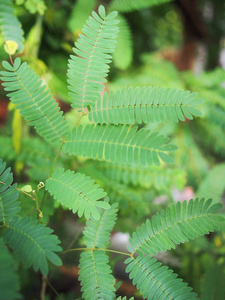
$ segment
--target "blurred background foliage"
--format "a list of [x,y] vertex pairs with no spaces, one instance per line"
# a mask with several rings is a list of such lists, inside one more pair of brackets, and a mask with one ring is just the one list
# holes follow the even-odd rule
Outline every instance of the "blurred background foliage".
[[[116,48],[111,66],[111,71],[105,89],[110,90],[125,86],[159,86],[174,87],[197,92],[206,101],[202,107],[203,116],[190,121],[163,124],[155,123],[145,125],[151,130],[156,130],[173,138],[179,148],[175,154],[175,165],[147,168],[142,172],[135,168],[71,157],[61,154],[56,166],[79,170],[95,179],[105,190],[112,202],[119,202],[119,216],[115,230],[124,233],[129,233],[148,217],[171,202],[188,200],[196,196],[210,198],[224,203],[225,176],[225,0],[166,0],[160,5],[150,5],[158,1],[141,0],[138,6],[137,1],[81,0],[12,0],[14,12],[22,26],[24,33],[24,48],[20,47],[14,57],[18,55],[36,71],[52,90],[70,125],[74,126],[77,122],[84,124],[90,122],[85,117],[79,121],[80,115],[69,106],[66,74],[68,58],[85,22],[92,10],[96,10],[99,4],[103,4],[110,10],[115,9],[119,11],[120,31]],[[7,99],[2,88],[0,94],[0,156],[13,169],[16,181],[22,186],[28,184],[34,186],[47,179],[56,153],[54,148],[40,139],[31,128],[27,125]],[[178,247],[169,256],[164,254],[164,262],[169,265],[205,299],[224,299],[225,261],[225,228],[220,232],[214,233]],[[81,234],[84,227],[83,219],[77,219],[74,215],[59,208],[49,196],[43,211],[43,221],[50,224],[61,239],[64,247],[83,244]],[[68,268],[53,270],[49,279],[52,285],[56,286],[61,298],[57,298],[51,289],[47,289],[46,299],[73,299],[74,293],[79,296],[79,283],[74,284],[74,277],[78,276],[76,267],[79,257],[67,256],[63,258]],[[37,282],[32,270],[23,270],[21,279],[22,291],[28,299],[37,299],[41,285],[41,277]],[[21,196],[22,209],[21,215],[35,214],[35,203],[25,196]],[[123,283],[119,289],[121,295],[132,295],[136,292],[130,288],[129,283]],[[0,35],[0,59],[9,59],[4,46],[4,37]],[[111,263],[116,269],[118,264],[115,258]],[[0,25],[3,20],[0,11]],[[118,273],[118,278],[124,276]]]

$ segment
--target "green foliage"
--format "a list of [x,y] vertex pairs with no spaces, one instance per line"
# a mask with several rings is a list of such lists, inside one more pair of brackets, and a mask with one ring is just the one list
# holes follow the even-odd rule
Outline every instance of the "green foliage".
[[17,254],[21,257],[23,263],[28,266],[32,265],[35,271],[40,270],[45,277],[48,272],[48,266],[47,259],[54,264],[58,266],[62,264],[61,259],[53,252],[58,252],[62,250],[60,246],[58,245],[60,242],[57,236],[51,234],[52,230],[49,228],[44,226],[44,224],[37,224],[37,221],[30,217],[16,217],[7,225],[7,229],[4,233],[4,239],[14,251]]
[[11,0],[1,0],[0,7],[0,32],[3,38],[3,42],[8,44],[5,48],[6,52],[12,54],[14,54],[17,49],[20,53],[23,49],[23,30],[21,29],[21,25],[19,21],[15,15],[14,16],[14,11],[12,7],[12,3]]
[[0,200],[1,206],[0,214],[1,218],[0,220],[5,228],[4,235],[4,240],[14,251],[21,258],[23,263],[29,265],[27,266],[33,265],[34,270],[36,271],[40,269],[43,275],[47,275],[48,269],[47,258],[54,264],[57,265],[61,265],[61,259],[53,252],[57,252],[61,251],[61,247],[57,245],[61,242],[58,240],[57,236],[51,234],[52,230],[43,224],[37,224],[37,220],[30,217],[24,217],[20,218],[17,214],[20,209],[20,203],[18,200],[18,192],[16,189],[16,184],[11,186],[13,179],[12,173],[10,173],[10,168],[6,169],[6,164],[0,160]]
[[76,34],[79,33],[92,11],[96,6],[96,0],[79,0],[74,4],[73,8],[68,24],[70,31]]
[[11,185],[13,181],[13,176],[10,168],[6,168],[6,163],[3,163],[1,159],[0,160],[0,222],[3,222],[4,225],[9,223],[20,210],[20,203],[21,202],[17,201],[18,197],[18,192],[16,189],[16,184],[12,185]]
[[[35,201],[22,192],[21,192],[19,196],[21,209],[18,215],[21,217],[25,216],[29,216],[35,218],[37,217],[36,206],[36,205]],[[50,220],[50,216],[51,218],[54,214],[55,210],[55,202],[53,198],[49,195],[46,195],[46,199],[45,204],[41,210],[42,218],[41,217],[41,222],[47,224]],[[38,192],[38,195],[39,199],[42,199],[46,190],[42,189]],[[35,189],[37,185],[37,182],[27,182],[31,184],[32,189]],[[18,184],[18,188],[23,189],[24,185],[20,184],[19,186]]]
[[77,47],[72,49],[77,56],[71,56],[71,59],[69,60],[68,79],[69,86],[68,87],[72,92],[69,93],[72,104],[72,107],[81,109],[94,104],[97,96],[102,91],[104,87],[103,83],[106,82],[105,76],[106,77],[109,69],[108,65],[111,61],[112,56],[109,54],[114,51],[115,45],[115,39],[118,32],[118,28],[116,25],[119,21],[114,19],[118,13],[113,12],[106,17],[104,6],[100,6],[98,16],[94,11],[82,30],[83,33],[75,44]]
[[189,202],[185,201],[181,204],[180,202],[156,214],[150,222],[149,218],[132,236],[129,242],[130,242],[131,248],[129,246],[129,251],[133,253],[137,251],[140,255],[147,254],[156,254],[162,251],[165,251],[175,247],[175,244],[179,244],[185,242],[198,236],[206,234],[215,229],[219,229],[218,223],[223,221],[223,217],[213,214],[223,206],[219,204],[217,204],[210,206],[212,199],[206,201],[203,197],[200,201],[197,197],[193,202],[192,198]]
[[[21,150],[17,157],[17,160],[23,162],[26,167],[25,172],[29,177],[38,182],[41,181],[45,181],[49,176],[50,171],[52,166],[52,162],[56,154],[54,147],[51,145],[46,143],[38,137],[29,137],[22,140]],[[56,167],[62,166],[62,162],[58,161]]]
[[2,63],[7,71],[0,72],[2,76],[0,79],[4,81],[3,85],[6,91],[11,91],[8,95],[12,101],[20,111],[21,115],[28,121],[30,125],[34,126],[38,133],[42,135],[47,141],[58,144],[64,140],[67,134],[68,126],[62,115],[56,102],[53,100],[49,90],[47,90],[45,85],[41,86],[42,83],[37,75],[29,67],[26,63],[22,63],[19,57],[15,61],[13,66],[6,62]]
[[[130,257],[124,263],[128,264],[126,271],[145,298],[158,300],[160,297],[174,299],[197,299],[196,295],[181,279],[177,279],[177,275],[156,260],[148,255],[143,257],[143,254],[153,254],[174,248],[174,245],[188,240],[218,228],[218,224],[225,219],[214,213],[222,207],[219,204],[211,205],[211,200],[190,200],[188,205],[186,201],[170,207],[153,216],[152,221],[147,220],[145,224],[135,232],[130,240],[131,248],[128,249],[131,253]],[[89,220],[84,232],[84,243],[88,247],[87,251],[81,254],[80,265],[80,278],[82,286],[83,296],[86,299],[95,299],[97,295],[101,298],[113,299],[113,281],[109,267],[107,258],[101,248],[97,251],[96,247],[103,247],[107,246],[109,234],[114,224],[115,214],[115,209],[111,207],[111,213],[107,219],[102,211],[99,221]],[[104,272],[106,275],[105,281],[107,289],[102,285]],[[87,275],[87,268],[95,277]],[[136,259],[133,254],[137,251],[139,255]],[[106,290],[109,292],[106,298]],[[93,288],[84,288],[88,286]]]
[[148,87],[124,88],[114,91],[116,92],[111,91],[109,94],[104,93],[103,97],[99,96],[95,105],[89,113],[90,120],[98,123],[127,124],[157,122],[169,121],[172,122],[178,122],[178,120],[185,121],[185,117],[188,119],[193,119],[192,115],[200,117],[202,113],[193,106],[203,103],[201,99],[196,99],[197,94],[186,91],[168,88],[169,89],[154,87]]
[[215,203],[221,201],[223,194],[225,190],[225,181],[220,179],[225,177],[225,164],[218,164],[208,173],[200,185],[197,192],[197,196],[199,197],[203,197],[207,198],[211,196],[213,193],[213,200]]
[[151,188],[155,188],[155,189],[160,191],[167,190],[174,186],[180,189],[183,187],[186,181],[186,175],[184,171],[179,169],[167,168],[156,167],[156,166],[139,168],[139,166],[129,166],[125,164],[106,163],[102,162],[95,165],[97,169],[101,170],[106,177],[114,181],[121,182],[125,184],[131,184],[135,186],[140,186],[147,189]]
[[115,299],[115,293],[114,295],[115,287],[115,279],[111,274],[111,270],[108,264],[109,260],[105,252],[106,251],[92,251],[96,248],[106,247],[109,241],[110,232],[113,228],[115,222],[117,209],[115,204],[109,210],[105,211],[101,210],[100,213],[100,218],[97,222],[93,218],[87,222],[84,233],[84,242],[87,247],[92,249],[82,253],[81,256],[79,265],[80,269],[79,274],[80,274],[79,279],[81,282],[83,294],[84,299]]
[[[178,89],[182,89],[187,88],[181,80],[181,76],[178,72],[176,68],[170,61],[164,60],[156,53],[152,54],[144,54],[140,57],[141,63],[139,66],[121,74],[118,74],[115,79],[111,82],[109,82],[109,86],[110,90],[115,90],[119,88],[128,87],[133,86],[134,88],[139,86],[142,87],[150,85],[155,86],[164,87],[162,86]],[[189,85],[187,90],[193,90]]]
[[95,182],[81,173],[76,173],[76,174],[72,171],[68,170],[64,172],[64,169],[60,168],[55,170],[46,183],[46,188],[49,192],[54,198],[74,212],[78,212],[78,216],[80,217],[84,214],[85,218],[89,219],[91,215],[96,219],[99,219],[100,216],[97,207],[100,207],[106,209],[110,208],[109,204],[103,201],[97,201],[102,198],[107,194],[96,184],[92,184]]
[[[20,189],[36,206],[37,221],[31,216],[15,216],[19,209],[15,184],[11,187],[12,177],[8,168],[5,172],[5,165],[1,162],[2,171],[0,173],[1,182],[0,191],[1,217],[4,240],[25,265],[32,266],[35,271],[40,270],[43,275],[47,275],[49,261],[58,267],[62,262],[56,253],[61,251],[58,236],[51,234],[52,230],[43,223],[42,215],[48,199],[46,191],[65,207],[70,209],[80,217],[84,216],[87,220],[83,241],[86,248],[67,249],[64,253],[82,249],[79,265],[79,278],[84,299],[116,299],[115,292],[116,288],[107,251],[128,256],[126,272],[146,299],[197,299],[195,294],[177,275],[150,256],[173,248],[181,243],[219,229],[224,217],[215,213],[221,208],[221,204],[211,205],[212,200],[199,199],[180,202],[158,213],[144,223],[132,235],[128,249],[129,253],[106,249],[109,245],[110,235],[117,218],[117,209],[122,216],[125,205],[132,224],[150,214],[152,207],[150,193],[154,193],[153,189],[149,190],[145,201],[143,190],[153,186],[161,192],[180,181],[182,171],[178,170],[185,159],[178,157],[176,169],[166,169],[166,163],[173,163],[173,158],[168,154],[177,147],[168,143],[169,139],[156,130],[160,130],[170,134],[178,133],[178,143],[182,143],[181,130],[167,125],[148,124],[154,122],[174,122],[190,120],[202,114],[194,107],[202,102],[195,93],[178,89],[179,85],[174,81],[175,88],[149,87],[125,88],[103,94],[104,86],[115,46],[115,41],[118,31],[116,12],[106,15],[104,7],[99,5],[98,14],[94,12],[85,25],[74,50],[75,55],[69,60],[68,81],[72,106],[81,112],[81,118],[86,115],[97,124],[92,124],[86,119],[86,126],[78,124],[81,119],[72,122],[71,131],[50,93],[31,69],[17,57],[12,64],[2,62],[6,71],[1,72],[1,78],[10,98],[25,119],[49,142],[59,148],[57,155],[53,147],[42,145],[39,140],[23,142],[16,162],[20,162],[30,169],[22,172],[21,179],[26,181],[26,173],[35,179],[42,178],[47,179],[45,188],[43,183],[24,182],[25,188]],[[131,10],[150,6],[168,1],[151,1],[143,0],[138,2],[114,1],[112,5],[124,8],[128,3]],[[61,150],[67,153],[103,161],[97,167],[91,161],[80,158],[68,158],[68,165],[60,156]],[[107,195],[91,178],[77,171],[83,168],[88,173],[93,173],[93,177],[105,187],[111,199],[100,200]],[[198,148],[191,134],[187,129],[186,149],[194,147],[193,156]],[[169,78],[154,74],[151,69],[148,74],[155,76],[159,86]],[[12,204],[13,210],[8,211],[8,204]],[[69,165],[74,171],[64,169]],[[224,116],[216,110],[215,115]],[[155,60],[155,69],[160,69]],[[181,156],[185,148],[181,146]],[[54,206],[52,197],[50,205]],[[137,123],[143,125],[133,127]],[[16,155],[11,159],[16,161]],[[139,80],[143,84],[141,76]]]
[[0,144],[3,145],[4,145],[4,147],[0,147],[0,157],[4,159],[5,160],[10,161],[15,159],[16,158],[16,154],[13,148],[12,139],[10,137],[6,136],[0,136]]
[[92,218],[89,220],[87,222],[84,233],[84,244],[89,248],[102,248],[106,247],[109,243],[110,232],[111,232],[116,220],[117,208],[117,204],[113,204],[110,209],[103,211],[102,209],[100,212],[100,217],[98,221]]
[[0,300],[6,300],[4,299],[10,300],[21,299],[21,297],[18,292],[19,286],[19,280],[18,276],[15,272],[13,259],[4,243],[3,239],[1,237],[0,240],[0,266],[1,264],[0,273]]
[[225,273],[222,265],[218,265],[217,263],[212,264],[214,265],[209,266],[205,275],[204,279],[202,283],[202,290],[201,299],[208,300],[214,300],[212,299],[219,300],[223,300],[225,297],[225,284],[224,286],[225,278]]
[[24,6],[31,14],[40,13],[38,14],[43,15],[46,9],[45,2],[44,0],[16,0],[16,4],[19,5],[24,5]]
[[[123,297],[119,297],[115,300],[128,300],[128,299],[125,295],[125,297],[121,298]],[[134,298],[132,297],[130,298],[129,299],[130,300],[134,300]]]
[[144,298],[155,300],[162,299],[180,299],[184,300],[186,299],[191,300],[193,299],[197,300],[196,294],[192,292],[190,287],[187,287],[187,284],[182,281],[182,279],[176,279],[177,275],[171,272],[173,271],[164,266],[155,259],[149,256],[141,257],[140,256],[137,258],[131,257],[124,262],[128,265],[125,271],[130,273],[129,278],[133,280],[133,284],[136,284],[141,293],[142,293]]
[[168,163],[172,163],[173,159],[166,152],[176,150],[175,146],[168,143],[169,139],[156,133],[150,133],[150,131],[143,129],[137,131],[137,127],[129,128],[128,126],[98,125],[99,126],[91,125],[87,125],[86,127],[80,126],[78,128],[74,127],[72,131],[68,136],[68,139],[63,146],[63,151],[70,154],[77,155],[81,155],[85,157],[119,163],[125,163],[146,166],[144,165],[160,164],[159,158]]
[[137,215],[143,216],[143,215],[148,215],[149,211],[148,206],[148,200],[143,204],[143,198],[141,193],[143,192],[140,188],[134,187],[120,183],[116,180],[112,180],[108,175],[98,169],[97,164],[93,164],[93,162],[90,162],[84,167],[79,168],[79,171],[89,176],[96,180],[104,189],[107,193],[110,199],[110,203],[118,203],[120,208],[120,214],[124,215],[125,214],[129,213],[130,216],[134,216],[137,220]]
[[[122,298],[121,296],[116,299],[117,300],[128,300],[128,299],[126,296]],[[129,299],[130,300],[134,300],[134,298],[132,297],[130,298]]]
[[225,94],[223,85],[225,73],[223,69],[218,68],[210,72],[205,72],[196,77],[192,73],[188,72],[184,74],[184,78],[187,86],[196,91],[200,91],[203,98],[206,99],[206,104],[203,111],[204,117],[203,121],[198,121],[198,134],[205,137],[201,140],[201,144],[206,148],[213,151],[216,154],[218,154],[222,157],[224,157],[225,149],[225,109],[224,100]]
[[131,65],[133,57],[133,45],[132,40],[131,31],[128,25],[127,21],[123,16],[119,14],[116,18],[120,21],[118,25],[119,29],[119,31],[115,50],[113,53],[113,57],[114,65],[118,68],[122,70],[126,69]]
[[80,262],[79,265],[80,269],[79,274],[80,274],[79,279],[81,282],[82,287],[81,290],[83,293],[83,298],[88,300],[91,299],[107,299],[111,300],[115,299],[115,293],[114,295],[115,290],[114,283],[115,285],[115,280],[111,273],[112,272],[108,264],[109,260],[107,256],[104,251],[97,251],[87,250],[81,254]]
[[134,0],[113,0],[111,5],[111,9],[114,9],[120,12],[129,12],[133,10],[143,9],[144,8],[153,6],[161,4],[172,1],[170,0],[138,0],[140,1]]

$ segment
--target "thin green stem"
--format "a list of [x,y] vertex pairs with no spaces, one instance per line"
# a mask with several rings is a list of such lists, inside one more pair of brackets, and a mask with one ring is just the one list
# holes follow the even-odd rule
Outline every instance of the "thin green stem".
[[75,127],[76,127],[84,116],[88,114],[84,112],[82,112],[82,114],[78,120],[77,121],[75,125]]
[[35,201],[36,205],[37,217],[38,221],[40,218],[40,212],[39,205],[38,196],[35,190]]
[[128,253],[114,250],[102,248],[76,248],[72,249],[69,249],[64,251],[59,254],[62,255],[69,252],[82,251],[104,251],[108,252],[115,253],[128,256],[130,257],[132,256],[131,252],[130,254]]
[[[35,198],[33,196],[19,188],[16,188],[16,191],[17,189],[20,193],[21,192],[32,199],[33,200],[35,201]],[[0,185],[1,184],[5,185],[5,182],[0,181]],[[9,185],[10,188],[12,185]]]
[[50,171],[49,177],[51,177],[53,171],[56,163],[60,154],[64,143],[62,143],[58,152],[54,160],[52,167]]
[[46,284],[48,285],[57,296],[58,298],[62,300],[62,298],[56,290],[49,281],[47,277],[45,276],[43,276],[42,281],[41,299],[41,300],[45,300]]

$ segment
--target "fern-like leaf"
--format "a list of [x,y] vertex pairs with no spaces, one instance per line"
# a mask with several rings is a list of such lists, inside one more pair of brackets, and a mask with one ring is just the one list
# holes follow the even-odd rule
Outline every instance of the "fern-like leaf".
[[111,206],[107,202],[98,200],[106,196],[106,194],[103,190],[99,188],[99,185],[95,184],[93,180],[83,174],[79,173],[75,173],[72,171],[68,170],[64,172],[64,168],[60,168],[55,170],[51,177],[46,181],[46,188],[49,192],[58,201],[70,209],[74,212],[78,212],[78,216],[80,217],[84,214],[85,218],[89,219],[91,215],[96,219],[100,219],[100,215],[97,207],[107,209]]
[[171,0],[131,0],[113,0],[110,7],[112,9],[114,9],[120,12],[129,12],[135,10],[139,10],[144,8],[151,7],[157,5],[173,1]]
[[10,168],[6,168],[6,163],[3,163],[1,159],[0,160],[0,222],[3,222],[4,225],[8,224],[20,210],[20,203],[21,202],[17,201],[18,197],[18,190],[16,190],[16,184],[11,185],[13,181],[13,176]]
[[21,298],[18,292],[19,286],[19,280],[18,276],[15,272],[14,267],[14,262],[7,248],[4,243],[4,239],[0,238],[0,267],[1,265],[0,272],[0,300],[12,300],[19,299]]
[[25,62],[21,64],[20,58],[16,58],[12,67],[8,62],[3,62],[3,65],[7,71],[0,72],[3,83],[2,84],[5,88],[5,90],[10,92],[8,95],[12,101],[20,111],[21,115],[28,121],[30,125],[34,126],[38,133],[42,135],[47,141],[58,144],[61,144],[67,136],[68,129],[68,125],[62,116],[63,112],[59,111],[59,107],[52,97],[49,90],[46,90],[46,86],[41,86],[42,82],[32,69],[31,70]]
[[79,168],[79,171],[92,178],[96,180],[96,182],[102,186],[109,196],[110,199],[112,203],[119,203],[120,207],[120,212],[124,213],[124,211],[131,213],[131,209],[130,211],[131,206],[135,209],[139,209],[143,206],[139,204],[141,203],[143,204],[142,200],[143,200],[141,192],[139,189],[135,188],[132,189],[132,187],[122,184],[112,180],[108,177],[95,166],[98,164],[90,164],[90,163],[83,167]]
[[115,50],[113,54],[113,60],[116,67],[122,70],[126,69],[131,65],[133,57],[133,46],[131,32],[128,24],[126,19],[121,15],[118,15],[117,18],[120,22],[118,25],[119,27],[119,31]]
[[187,200],[182,203],[179,202],[175,205],[171,206],[152,217],[151,221],[148,219],[145,224],[144,224],[134,232],[129,242],[130,242],[131,247],[128,246],[130,252],[137,252],[141,255],[146,254],[154,254],[175,248],[175,245],[182,243],[194,238],[208,233],[220,228],[219,223],[225,220],[223,217],[214,213],[223,206],[219,203],[211,205],[212,200],[210,199],[206,201],[203,197],[200,201],[198,198],[194,200],[192,198],[187,204]]
[[58,266],[62,264],[61,259],[54,253],[62,250],[60,246],[58,245],[60,242],[57,236],[52,234],[51,235],[52,231],[49,227],[45,227],[44,224],[37,224],[37,221],[30,217],[24,217],[20,218],[16,216],[7,226],[7,228],[4,234],[4,239],[14,251],[17,254],[21,257],[23,263],[29,266],[33,265],[34,270],[37,271],[40,269],[43,275],[46,276],[48,272],[48,266],[47,259],[51,261],[53,264]]
[[[19,21],[15,15],[14,16],[14,11],[12,7],[12,3],[11,0],[1,0],[0,5],[0,31],[3,37],[3,41],[7,44],[6,49],[6,51],[10,53],[11,55],[14,54],[15,50],[18,50],[20,53],[23,49],[23,39],[24,41],[23,34],[23,30],[21,29],[21,25]],[[16,43],[15,47],[13,52],[10,48],[10,43],[13,43],[12,42]]]
[[168,151],[172,151],[176,149],[176,146],[170,144],[166,144],[170,139],[156,133],[152,133],[144,128],[138,131],[137,132],[137,127],[129,128],[129,126],[115,126],[111,125],[107,126],[103,125],[87,125],[86,127],[80,126],[78,128],[74,127],[71,133],[69,134],[68,139],[63,146],[63,151],[67,152],[74,155],[80,155],[86,157],[118,163],[125,163],[146,166],[144,165],[160,164],[159,158],[168,163],[172,163],[173,159],[167,154]]
[[106,177],[107,178],[117,182],[121,182],[127,184],[131,184],[135,186],[140,186],[144,188],[148,188],[153,187],[157,190],[166,190],[174,186],[180,189],[183,187],[186,181],[186,175],[184,170],[178,169],[174,169],[170,168],[166,169],[159,167],[154,166],[150,167],[131,166],[123,164],[108,163],[103,162],[94,164],[95,168],[103,172]]
[[80,269],[79,274],[80,274],[79,279],[81,282],[82,287],[81,290],[83,293],[83,298],[86,300],[97,300],[104,299],[111,300],[115,299],[115,280],[111,273],[111,270],[108,264],[109,261],[107,256],[104,251],[97,251],[87,250],[81,254],[79,266]]
[[128,264],[126,271],[129,275],[129,279],[133,279],[133,284],[137,286],[137,287],[143,295],[143,298],[151,300],[167,299],[174,300],[172,299],[186,300],[184,299],[191,300],[198,299],[195,293],[191,292],[192,289],[185,284],[181,279],[177,278],[177,274],[173,273],[168,267],[164,266],[154,258],[149,257],[151,256],[140,257],[135,258],[131,257],[126,260],[124,264]]
[[202,300],[224,300],[225,298],[225,284],[224,286],[225,278],[225,274],[223,266],[216,263],[212,264],[214,265],[209,266],[205,275],[204,279],[202,283],[201,290],[202,290],[201,297]]
[[163,122],[168,121],[172,122],[185,121],[185,118],[189,119],[193,119],[193,116],[201,116],[201,112],[194,106],[202,103],[202,99],[198,98],[196,100],[197,93],[189,93],[191,92],[176,89],[155,87],[149,86],[151,87],[138,87],[134,88],[132,87],[119,89],[115,91],[110,91],[109,95],[106,91],[103,96],[99,95],[94,106],[91,109],[89,113],[89,119],[95,123],[108,124],[108,123],[115,124],[127,124],[157,122]]
[[94,103],[98,94],[102,91],[104,87],[103,83],[106,82],[105,76],[107,76],[109,68],[108,64],[110,63],[112,58],[110,54],[114,51],[115,45],[115,39],[117,35],[118,29],[116,25],[119,21],[114,19],[117,14],[116,12],[112,12],[107,16],[104,8],[101,4],[99,8],[98,13],[92,12],[92,18],[91,16],[82,30],[83,33],[75,44],[76,48],[73,49],[76,55],[77,56],[71,56],[71,60],[69,60],[68,80],[70,92],[70,99],[72,103],[72,107],[82,109]]
[[92,218],[89,220],[87,222],[84,233],[84,244],[89,248],[104,248],[108,245],[110,236],[110,233],[112,230],[116,220],[117,208],[117,204],[113,204],[109,210],[100,210],[100,218],[97,222],[96,220]]

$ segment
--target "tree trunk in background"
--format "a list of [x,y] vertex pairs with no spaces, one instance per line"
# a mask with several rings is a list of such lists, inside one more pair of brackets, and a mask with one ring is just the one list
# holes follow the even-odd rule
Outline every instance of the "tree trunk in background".
[[207,35],[205,26],[202,20],[202,17],[199,10],[198,4],[199,0],[176,0],[175,3],[180,11],[183,22],[183,26],[184,30],[183,32],[184,42],[182,47],[179,51],[175,64],[180,71],[193,69],[196,57],[196,54],[199,41],[207,41]]
[[209,70],[213,69],[218,66],[219,60],[220,50],[220,46],[221,38],[224,37],[225,25],[225,1],[223,0],[212,0],[207,3],[210,7],[211,11],[211,15],[209,20],[206,20],[208,28],[209,36],[210,37],[208,41],[208,54],[207,69]]

